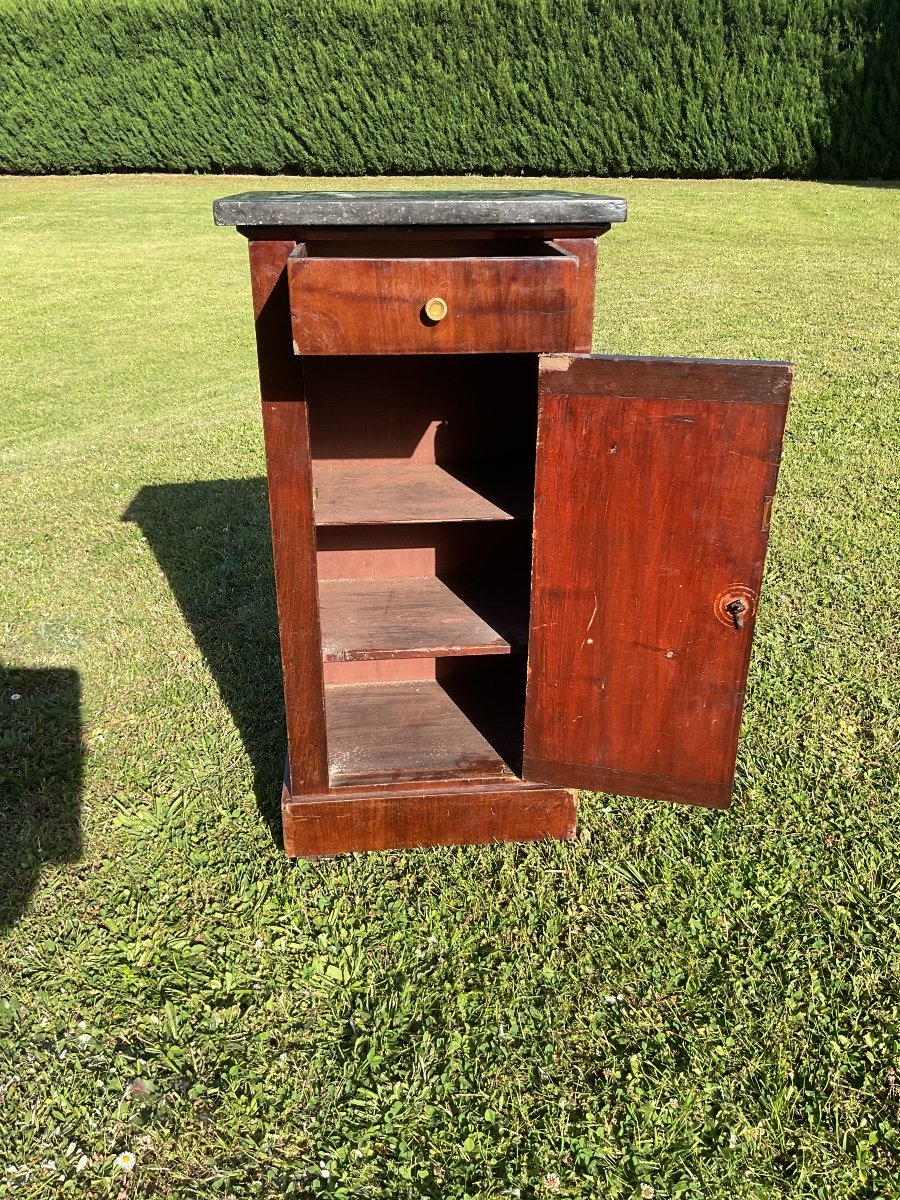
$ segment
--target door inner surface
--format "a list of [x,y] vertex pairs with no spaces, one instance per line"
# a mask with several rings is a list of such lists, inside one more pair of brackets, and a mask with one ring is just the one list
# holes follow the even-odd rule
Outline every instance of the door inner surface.
[[730,803],[742,706],[792,374],[786,363],[550,355],[541,359],[532,592],[523,776],[530,781],[723,807]]

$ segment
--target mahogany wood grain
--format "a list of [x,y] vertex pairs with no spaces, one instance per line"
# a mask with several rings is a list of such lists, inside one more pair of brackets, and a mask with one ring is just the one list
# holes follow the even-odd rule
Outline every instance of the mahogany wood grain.
[[[523,777],[531,780],[723,807],[730,801],[741,712],[791,380],[788,364],[547,356],[540,371],[534,562]],[[726,606],[736,598],[746,606],[739,629]]]
[[509,580],[485,575],[444,581],[433,577],[368,580],[319,581],[323,655],[325,663],[364,660],[502,654],[524,648],[527,640],[527,613],[521,601],[527,598],[527,587],[517,587]]
[[453,521],[508,521],[524,512],[526,502],[519,489],[505,479],[484,473],[480,479],[470,473],[466,481],[435,464],[384,463],[379,461],[349,460],[345,462],[319,462],[313,467],[315,523],[322,527],[389,524],[416,524]]
[[455,785],[438,792],[409,789],[390,793],[339,789],[320,796],[299,798],[285,797],[282,806],[285,851],[291,857],[317,857],[353,852],[405,848],[573,838],[575,829],[576,805],[574,794],[567,790],[497,782],[473,786]]
[[[558,254],[423,258],[344,258],[292,255],[288,265],[295,350],[299,354],[334,355],[539,352],[548,349],[572,350],[577,342],[575,310],[578,299],[580,263],[576,256],[560,250]],[[433,296],[445,300],[449,310],[443,320],[431,321],[424,315],[424,305]]]
[[268,482],[276,589],[284,685],[289,762],[295,792],[322,791],[328,781],[324,692],[316,579],[316,551],[307,406],[303,399],[302,372],[292,352],[286,264],[295,244],[291,241],[250,241],[249,250]]
[[539,402],[555,388],[560,395],[595,397],[608,394],[622,399],[677,401],[702,400],[708,402],[769,404],[785,408],[789,400],[793,369],[790,363],[747,360],[689,358],[658,358],[642,356],[543,354],[539,360]]

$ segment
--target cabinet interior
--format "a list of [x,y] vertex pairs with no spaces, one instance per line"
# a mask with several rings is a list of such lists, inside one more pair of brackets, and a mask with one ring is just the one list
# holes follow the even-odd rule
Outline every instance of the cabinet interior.
[[537,416],[537,355],[306,357],[303,369],[310,428],[330,783],[335,786],[426,780],[515,778],[521,770]]

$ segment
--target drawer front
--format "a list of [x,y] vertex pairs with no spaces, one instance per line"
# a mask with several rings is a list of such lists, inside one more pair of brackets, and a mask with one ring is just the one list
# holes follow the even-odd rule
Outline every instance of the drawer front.
[[288,266],[294,346],[298,355],[534,352],[577,349],[579,259],[568,252],[547,246],[547,253],[513,257],[423,258],[351,258],[291,256]]

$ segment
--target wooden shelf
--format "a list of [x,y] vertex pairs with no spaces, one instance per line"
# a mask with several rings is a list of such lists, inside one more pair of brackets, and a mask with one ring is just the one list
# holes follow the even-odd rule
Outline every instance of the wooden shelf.
[[438,682],[434,681],[410,681],[406,682],[326,685],[326,719],[331,786],[339,786],[404,781],[454,779],[511,779],[517,776]]
[[523,649],[527,642],[527,590],[516,586],[519,580],[474,577],[446,582],[433,577],[392,579],[326,580],[319,583],[324,662],[504,654]]
[[502,481],[483,487],[475,486],[436,464],[348,462],[313,463],[315,521],[318,526],[413,524],[455,521],[486,521],[511,520],[531,510],[521,502],[517,503]]

